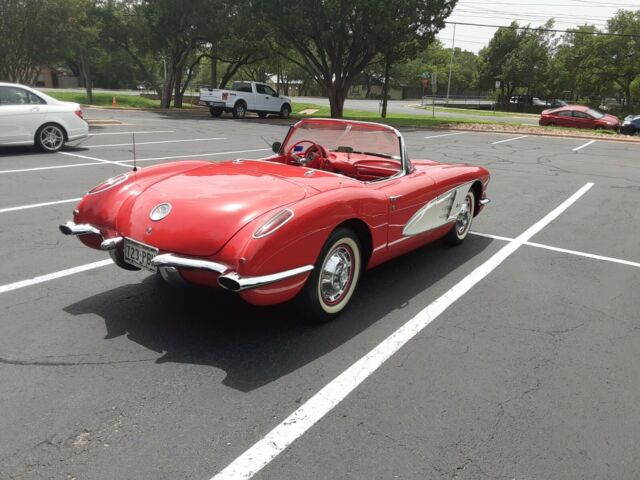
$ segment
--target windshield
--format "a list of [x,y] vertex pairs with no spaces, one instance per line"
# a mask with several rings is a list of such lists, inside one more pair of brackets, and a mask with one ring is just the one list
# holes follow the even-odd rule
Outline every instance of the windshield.
[[[365,153],[394,159],[400,161],[401,157],[400,141],[397,135],[393,130],[380,125],[343,121],[319,120],[304,120],[291,133],[284,146],[285,153],[295,144],[304,140],[310,141],[320,145],[330,151],[349,151],[355,153]],[[309,145],[304,145],[305,150]]]
[[586,113],[597,119],[603,118],[605,116],[603,113],[591,108],[590,108],[586,110]]

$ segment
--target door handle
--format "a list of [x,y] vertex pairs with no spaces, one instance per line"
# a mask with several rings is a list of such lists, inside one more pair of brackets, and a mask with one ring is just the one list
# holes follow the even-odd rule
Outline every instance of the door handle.
[[30,112],[39,112],[40,110],[40,108],[38,107],[34,107],[30,109]]
[[271,97],[267,96],[266,95],[265,99],[269,99]]

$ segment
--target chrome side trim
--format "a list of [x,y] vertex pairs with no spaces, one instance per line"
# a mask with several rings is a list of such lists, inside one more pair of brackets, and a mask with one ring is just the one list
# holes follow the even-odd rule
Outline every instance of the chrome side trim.
[[488,204],[492,201],[490,199],[486,198],[484,199],[479,200],[479,204],[483,206]]
[[312,265],[305,266],[277,273],[260,276],[244,277],[235,272],[230,272],[219,277],[218,282],[222,288],[236,292],[252,289],[267,285],[311,271],[315,267]]
[[100,234],[99,230],[91,225],[87,224],[77,224],[72,221],[69,221],[63,224],[58,227],[62,234],[67,235],[73,235],[96,234]]
[[158,255],[150,262],[157,267],[170,267],[185,268],[206,270],[218,273],[223,273],[229,269],[225,265],[210,261],[185,257],[183,257],[169,253]]
[[412,216],[403,229],[402,235],[407,237],[417,235],[440,227],[444,225],[455,221],[462,207],[463,201],[473,182],[469,182],[451,189],[433,199],[421,208]]
[[125,238],[121,237],[112,237],[114,238],[109,238],[102,241],[101,245],[101,249],[104,250],[112,250],[116,248],[123,240]]

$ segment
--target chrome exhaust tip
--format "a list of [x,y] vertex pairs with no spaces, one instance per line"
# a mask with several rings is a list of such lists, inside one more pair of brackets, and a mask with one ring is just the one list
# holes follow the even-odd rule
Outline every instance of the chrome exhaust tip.
[[71,221],[69,221],[64,224],[60,225],[59,228],[60,232],[65,235],[73,235],[96,234],[100,234],[99,230],[91,225],[87,224],[77,224]]
[[240,282],[231,276],[227,275],[223,275],[218,278],[218,283],[221,287],[234,292],[239,292],[242,288]]

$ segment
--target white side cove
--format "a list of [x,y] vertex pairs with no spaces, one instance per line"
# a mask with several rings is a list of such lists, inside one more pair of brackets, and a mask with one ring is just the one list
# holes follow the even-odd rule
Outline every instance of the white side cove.
[[437,228],[449,223],[454,222],[460,213],[465,198],[473,182],[469,182],[446,192],[430,201],[423,207],[408,221],[403,230],[403,236],[415,236]]

